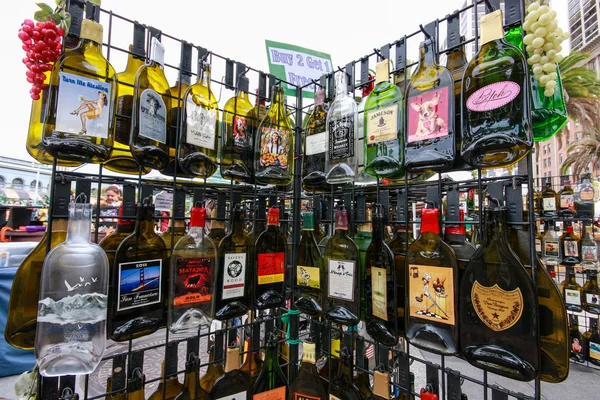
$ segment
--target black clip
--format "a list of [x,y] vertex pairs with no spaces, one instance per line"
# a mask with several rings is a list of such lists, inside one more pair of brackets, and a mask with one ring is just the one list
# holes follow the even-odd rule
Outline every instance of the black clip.
[[369,77],[370,73],[369,68],[369,58],[367,57],[363,57],[360,62],[361,67],[360,74],[361,72],[360,78],[360,82],[361,86],[366,85],[369,81]]
[[222,191],[221,191],[217,193],[217,220],[221,221],[225,220],[226,214],[226,193]]
[[160,29],[149,26],[148,28],[149,36],[149,41],[153,37],[160,41],[161,41],[162,36],[162,32]]
[[91,198],[91,189],[92,183],[91,179],[81,178],[76,180],[76,185],[75,192],[78,196],[82,194],[86,196],[86,198]]
[[406,68],[406,46],[404,38],[403,38],[399,40],[398,40],[395,46],[396,60],[396,66],[395,66],[397,71],[404,71]]
[[259,79],[258,92],[257,94],[259,98],[259,100],[266,100],[267,96],[267,76],[264,72],[260,72],[259,75]]
[[327,96],[327,101],[331,101],[334,99],[335,95],[335,73],[333,72],[329,74],[328,73]]
[[345,71],[347,80],[348,90],[350,93],[354,93],[355,87],[355,80],[354,75],[355,77],[354,70],[354,62],[349,62],[351,63],[346,64]]
[[234,64],[232,60],[227,58],[226,62],[225,75],[225,86],[229,89],[233,90],[234,88]]

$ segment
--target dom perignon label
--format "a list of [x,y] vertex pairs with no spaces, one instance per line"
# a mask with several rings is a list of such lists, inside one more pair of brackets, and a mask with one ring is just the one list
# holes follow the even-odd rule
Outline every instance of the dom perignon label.
[[352,116],[347,116],[330,121],[328,126],[329,136],[329,160],[338,160],[353,157],[354,155],[355,136],[354,127],[354,120]]

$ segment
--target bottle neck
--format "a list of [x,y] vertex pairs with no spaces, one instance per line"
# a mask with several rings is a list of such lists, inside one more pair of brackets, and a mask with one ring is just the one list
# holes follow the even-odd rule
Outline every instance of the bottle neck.
[[210,69],[208,65],[203,65],[200,73],[198,76],[198,83],[210,89],[210,79],[211,81],[210,74]]
[[194,361],[195,362],[190,362],[186,363],[186,372],[184,376],[184,381],[183,386],[188,389],[191,394],[195,395],[199,389],[199,373],[198,363]]
[[66,239],[67,242],[72,242],[85,243],[89,242],[89,238],[91,229],[91,220],[83,218],[85,219],[71,220],[69,221]]
[[373,224],[372,229],[372,241],[374,242],[378,242],[383,241],[385,237],[384,232],[385,227],[383,221],[383,216],[379,215],[374,215],[372,221]]
[[506,244],[508,240],[506,229],[506,210],[501,209],[485,210],[484,222],[485,224],[484,228],[483,245],[489,244],[493,241],[497,241],[500,244]]
[[102,45],[90,39],[85,39],[81,38],[81,44],[82,48],[85,53],[91,53],[102,54]]
[[419,51],[420,52],[419,69],[424,69],[431,66],[435,65],[436,61],[436,56],[434,47],[434,42],[431,40],[427,40],[421,44]]
[[244,234],[244,230],[243,221],[240,210],[235,210],[234,213],[232,223],[232,233],[237,235],[242,234]]
[[461,47],[453,51],[448,54],[447,63],[447,67],[450,71],[458,69],[465,65],[467,61],[462,47]]
[[139,68],[143,65],[144,65],[144,59],[133,55],[134,54],[129,54],[126,67],[125,72],[128,72],[132,74],[135,74]]

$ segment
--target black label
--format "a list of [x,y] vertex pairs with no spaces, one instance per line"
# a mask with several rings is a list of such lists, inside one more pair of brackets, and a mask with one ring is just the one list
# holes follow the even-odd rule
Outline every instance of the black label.
[[338,160],[353,157],[354,155],[354,143],[355,139],[354,124],[353,116],[347,116],[342,118],[330,121],[328,129],[329,133],[329,156],[330,160]]
[[154,260],[140,261],[124,263],[119,264],[118,307],[117,311],[144,306],[161,302],[161,290],[162,260],[156,259]]
[[199,303],[211,302],[212,285],[213,257],[200,257],[198,258],[178,258],[176,262],[177,267],[176,272],[176,283],[175,281],[176,290],[173,296],[173,305],[178,306],[182,306]]

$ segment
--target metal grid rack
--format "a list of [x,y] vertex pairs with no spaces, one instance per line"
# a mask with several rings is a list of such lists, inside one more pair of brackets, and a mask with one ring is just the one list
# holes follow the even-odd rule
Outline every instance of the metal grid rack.
[[[203,181],[175,178],[171,181],[150,180],[142,177],[118,178],[106,173],[100,165],[98,174],[91,175],[75,172],[57,172],[56,163],[53,167],[54,180],[72,179],[97,185],[97,196],[101,193],[102,185],[117,183],[137,187],[138,199],[154,190],[185,191],[196,200],[218,199],[218,220],[226,220],[228,206],[242,201],[255,211],[251,218],[253,222],[264,221],[263,208],[268,197],[270,206],[281,206],[289,211],[289,218],[283,218],[291,227],[293,249],[299,242],[301,222],[301,204],[308,201],[314,209],[322,209],[321,223],[333,225],[331,213],[336,203],[342,199],[351,211],[351,223],[367,223],[364,212],[366,202],[375,201],[394,209],[402,207],[407,210],[411,202],[427,199],[441,206],[443,197],[450,192],[463,192],[474,188],[479,194],[479,214],[477,220],[467,222],[476,226],[482,219],[484,190],[502,190],[504,186],[524,186],[526,194],[526,209],[533,210],[533,180],[528,171],[532,171],[532,154],[518,164],[518,173],[510,177],[487,178],[481,170],[474,171],[472,179],[457,181],[448,180],[445,174],[438,174],[427,181],[416,178],[384,185],[378,181],[373,187],[352,185],[323,194],[305,193],[301,189],[303,146],[303,118],[308,114],[310,105],[303,105],[302,87],[278,79],[264,72],[146,26],[101,8],[101,21],[106,28],[104,48],[108,59],[118,54],[130,54],[125,45],[120,45],[113,30],[115,25],[126,25],[130,30],[143,28],[147,46],[152,35],[180,45],[182,56],[179,67],[167,62],[164,68],[177,71],[178,75],[197,75],[183,55],[195,52],[200,57],[206,57],[212,68],[212,85],[218,85],[219,100],[222,89],[234,89],[241,74],[252,75],[258,80],[258,97],[270,102],[272,85],[279,83],[298,90],[294,104],[288,105],[289,113],[296,117],[295,138],[294,181],[290,188],[262,187],[255,185],[223,185]],[[407,82],[403,77],[415,63],[408,63],[407,44],[418,41],[420,32],[433,37],[439,46],[440,28],[446,27],[448,47],[439,53],[443,54],[471,42],[478,49],[478,14],[474,12],[475,39],[464,40],[459,33],[459,22],[466,12],[484,4],[491,10],[495,2],[475,0],[471,4],[443,18],[434,21],[414,32],[383,46],[311,84],[327,89],[328,100],[334,97],[334,74],[347,73],[351,92],[370,84],[369,69],[379,60],[390,57],[395,66],[390,74],[405,90]],[[350,332],[351,337],[357,340],[356,348],[372,345],[377,347],[376,363],[383,363],[386,355],[394,360],[395,372],[394,386],[402,393],[409,394],[409,371],[418,363],[426,367],[426,381],[438,390],[441,399],[460,399],[462,382],[469,382],[481,389],[477,398],[490,399],[541,399],[541,386],[539,378],[534,381],[533,393],[523,394],[491,384],[487,371],[482,373],[479,379],[448,368],[447,357],[441,356],[437,362],[418,357],[407,343],[405,348],[384,348]],[[251,324],[236,324],[229,321],[225,329],[215,332],[200,332],[193,338],[170,338],[168,331],[161,332],[160,342],[145,349],[139,347],[136,341],[127,343],[122,352],[104,357],[121,368],[112,368],[118,382],[124,382],[126,365],[128,371],[142,363],[143,353],[151,349],[162,349],[167,356],[168,344],[186,342],[190,350],[198,352],[198,340],[206,340],[211,335],[234,338],[233,332],[241,328],[258,329]],[[61,398],[67,400],[69,392],[78,390],[84,399],[102,399],[108,393],[92,393],[89,375],[75,381],[75,377],[41,378],[41,399],[46,400]],[[299,326],[306,318],[293,313],[287,316],[289,348],[289,380],[293,380],[296,376],[299,357]],[[320,326],[322,343],[326,342],[332,333],[341,329],[327,323],[310,320],[311,327]],[[369,365],[358,363],[357,370],[363,373],[373,373]],[[530,233],[534,231],[534,219],[529,217],[528,222],[515,222],[519,225],[528,224]],[[292,250],[287,269],[296,264],[296,251]],[[444,223],[456,225],[466,223],[449,218]],[[524,8],[523,1],[511,1],[513,7]],[[388,223],[412,223],[392,217]],[[534,237],[531,235],[531,258],[535,255]],[[268,321],[281,321],[280,317],[260,316]],[[59,217],[50,212],[48,232],[51,231],[52,219]],[[328,346],[321,345],[321,353],[329,357]],[[165,377],[147,379],[146,384],[158,382]],[[223,80],[213,79],[217,71],[223,72]],[[181,115],[177,115],[177,132],[181,131]],[[101,218],[95,217],[96,239]],[[293,309],[293,291],[290,287],[291,304]],[[520,18],[511,23],[521,24]],[[51,194],[51,204],[54,196],[54,187]],[[359,83],[355,85],[355,77],[359,77]],[[532,277],[535,283],[535,267]]]

